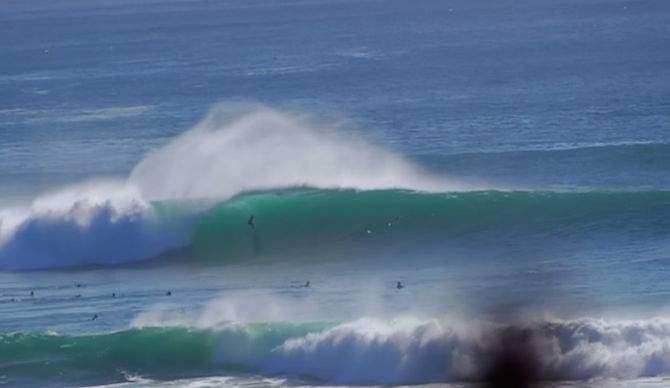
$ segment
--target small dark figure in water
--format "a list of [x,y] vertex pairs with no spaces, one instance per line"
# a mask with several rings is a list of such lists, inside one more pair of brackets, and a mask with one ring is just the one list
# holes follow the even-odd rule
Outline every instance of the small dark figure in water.
[[91,321],[97,320],[98,319],[98,315],[96,314],[92,317]]
[[305,285],[304,286],[305,288],[309,288],[310,286],[310,281],[307,281]]
[[83,286],[81,284],[77,284],[76,286],[77,288],[81,288]]
[[12,297],[11,302],[15,302],[15,299],[13,298]]
[[171,296],[172,295],[171,291],[168,291],[166,294],[166,296]]
[[248,220],[248,225],[253,229],[255,229],[255,218],[252,214]]
[[34,293],[35,292],[31,291],[30,296],[33,297],[34,297]]
[[401,289],[405,287],[400,283],[402,282],[398,281],[396,287],[397,289]]
[[81,296],[81,294],[77,294],[79,295],[75,295],[75,298],[80,298]]
[[112,296],[112,298],[115,298],[115,293],[113,293]]

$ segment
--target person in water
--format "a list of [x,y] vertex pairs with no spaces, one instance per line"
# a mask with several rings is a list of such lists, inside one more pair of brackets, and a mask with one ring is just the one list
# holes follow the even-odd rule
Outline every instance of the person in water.
[[166,294],[166,296],[171,296],[172,295],[171,291],[168,291]]
[[397,284],[396,288],[399,289],[401,289],[405,287],[400,283],[402,282],[398,281]]
[[309,288],[310,286],[310,281],[307,281],[305,285],[304,286],[305,288]]
[[33,297],[34,297],[34,293],[35,292],[31,291],[30,296]]
[[98,315],[96,314],[92,317],[91,321],[97,320],[98,319]]
[[255,229],[255,217],[252,215],[251,215],[248,221],[248,225],[253,229]]

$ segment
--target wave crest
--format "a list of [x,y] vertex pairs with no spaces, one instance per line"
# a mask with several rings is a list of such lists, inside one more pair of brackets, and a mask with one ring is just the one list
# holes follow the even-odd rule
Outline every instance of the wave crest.
[[145,201],[137,191],[123,182],[91,182],[50,193],[37,198],[30,207],[0,210],[0,270],[8,271],[121,264],[149,259],[167,251],[187,244],[191,224],[197,217],[196,213],[175,209],[168,213],[158,211],[154,205]]
[[[322,125],[304,116],[282,112],[261,105],[227,104],[216,107],[200,124],[151,153],[138,163],[125,181],[89,182],[41,195],[29,207],[0,209],[0,270],[23,270],[126,263],[149,259],[174,248],[184,247],[189,241],[193,220],[200,216],[203,207],[193,201],[222,202],[249,190],[270,189],[300,186],[320,188],[348,188],[360,190],[395,188],[429,191],[465,189],[465,185],[423,173],[403,157],[359,139],[338,134],[333,125]],[[188,201],[178,213],[158,202]]]
[[[261,192],[245,194],[221,203],[194,201],[169,201],[147,202],[140,197],[126,196],[98,197],[93,201],[72,199],[61,193],[63,206],[50,204],[14,215],[0,212],[0,270],[21,270],[126,263],[163,258],[163,254],[178,247],[189,260],[209,261],[221,264],[252,260],[327,260],[364,254],[366,258],[382,257],[393,260],[393,250],[409,248],[419,260],[425,246],[445,248],[478,245],[485,237],[489,242],[498,239],[554,238],[559,244],[566,236],[584,238],[593,233],[612,232],[670,234],[670,192],[510,192],[420,193],[398,190],[368,191],[297,189],[283,193]],[[256,218],[257,228],[251,231],[246,220],[252,213]]]
[[427,191],[451,191],[476,189],[476,186],[443,177],[437,177],[426,174],[403,157],[358,138],[345,135],[346,131],[334,125],[325,125],[307,116],[288,113],[257,105],[228,104],[218,106],[200,123],[191,130],[150,154],[135,167],[129,181],[141,189],[146,198],[154,199],[195,198],[212,197],[228,199],[242,192],[304,186],[323,189],[347,188],[363,190],[404,189]]
[[[272,322],[228,325],[215,330],[191,330],[187,328],[146,328],[95,336],[75,337],[47,335],[12,335],[0,337],[0,354],[7,362],[0,365],[0,373],[10,376],[29,372],[33,375],[48,377],[50,373],[110,373],[121,370],[149,377],[163,373],[178,374],[208,373],[214,371],[249,371],[271,376],[284,375],[309,377],[330,383],[353,384],[408,384],[474,381],[480,380],[497,335],[511,330],[531,333],[540,367],[540,377],[545,380],[627,379],[670,375],[670,321],[666,319],[616,322],[585,318],[571,321],[534,322],[518,326],[510,326],[481,322],[477,324],[459,325],[438,320],[408,320],[392,322],[364,319],[342,324],[324,322],[306,323],[286,323]],[[39,364],[31,365],[33,359],[53,359],[52,365]]]

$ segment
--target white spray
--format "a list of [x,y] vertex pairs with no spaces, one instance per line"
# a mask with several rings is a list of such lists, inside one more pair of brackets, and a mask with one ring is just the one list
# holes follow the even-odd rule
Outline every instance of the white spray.
[[115,264],[150,259],[169,249],[181,247],[188,243],[190,228],[197,214],[182,214],[183,220],[171,219],[168,223],[156,215],[149,201],[158,200],[192,200],[208,198],[223,201],[244,191],[306,186],[317,188],[345,188],[363,190],[399,188],[423,191],[449,191],[474,189],[463,184],[424,174],[402,157],[361,140],[344,136],[333,126],[317,125],[314,120],[256,105],[230,104],[217,106],[200,124],[139,161],[126,181],[89,182],[39,196],[29,207],[0,209],[0,270],[40,269],[102,264]]
[[216,197],[227,198],[244,191],[306,186],[317,188],[344,188],[368,190],[397,188],[424,191],[450,191],[472,189],[464,184],[430,176],[422,172],[402,157],[358,139],[346,136],[331,126],[320,125],[306,117],[284,113],[266,107],[242,105],[225,105],[213,110],[208,117],[194,128],[148,156],[137,165],[130,176],[130,182],[139,187],[145,196],[152,199]]

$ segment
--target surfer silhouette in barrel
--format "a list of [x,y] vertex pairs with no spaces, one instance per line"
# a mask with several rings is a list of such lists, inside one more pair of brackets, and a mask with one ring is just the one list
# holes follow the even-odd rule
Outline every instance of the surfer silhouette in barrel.
[[260,253],[261,245],[259,237],[255,230],[255,217],[254,215],[250,215],[250,216],[247,223],[250,228],[252,229],[253,245],[254,250],[255,254],[259,254]]

